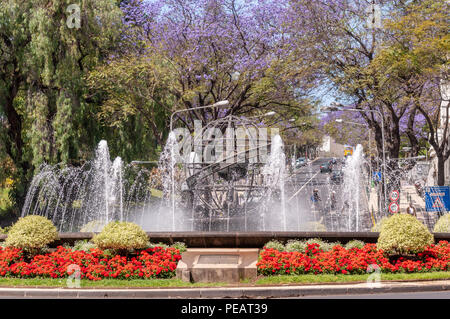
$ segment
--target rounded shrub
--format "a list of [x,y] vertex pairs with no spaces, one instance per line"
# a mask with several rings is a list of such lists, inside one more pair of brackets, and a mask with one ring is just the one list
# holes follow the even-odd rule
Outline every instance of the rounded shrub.
[[265,248],[270,249],[274,249],[280,251],[280,252],[285,251],[285,247],[284,247],[283,243],[280,242],[276,240],[274,240],[267,242],[264,246]]
[[21,218],[12,226],[8,232],[8,236],[5,242],[5,246],[20,248],[26,251],[34,251],[42,249],[58,238],[58,231],[51,221],[44,217],[36,215],[31,215]]
[[348,249],[357,248],[362,249],[365,245],[366,244],[362,241],[358,240],[351,240],[353,241],[349,241],[345,246],[345,249],[350,250]]
[[126,250],[142,249],[148,247],[148,237],[141,227],[136,224],[129,222],[122,222],[114,221],[116,222],[111,222],[104,227],[101,232],[93,237],[92,242],[97,245],[98,248],[103,249]]
[[446,214],[442,216],[441,216],[434,226],[433,232],[442,233],[449,233],[450,231],[450,214]]
[[403,214],[395,214],[387,219],[382,225],[377,244],[378,248],[383,250],[390,255],[402,255],[413,254],[421,252],[425,249],[426,246],[433,244],[434,240],[433,236],[423,224],[415,217],[411,215],[402,213]]

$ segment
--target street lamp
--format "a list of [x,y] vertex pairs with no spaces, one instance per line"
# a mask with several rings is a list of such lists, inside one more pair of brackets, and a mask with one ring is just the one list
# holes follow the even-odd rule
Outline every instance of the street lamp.
[[358,112],[365,112],[374,113],[378,114],[381,120],[382,124],[382,145],[383,159],[383,163],[382,167],[383,173],[384,197],[385,195],[384,202],[384,209],[386,214],[387,191],[386,184],[386,178],[385,174],[386,168],[385,145],[384,122],[383,116],[381,112],[377,110],[365,110],[350,108],[343,108],[342,104],[333,102],[330,106],[321,109],[322,112],[328,112],[326,113],[339,111]]
[[184,109],[173,112],[170,119],[170,132],[172,132],[173,128],[173,119],[176,114],[184,112],[197,110],[210,108],[214,108],[223,109],[228,107],[229,106],[229,102],[228,100],[224,100],[215,103],[211,105],[203,106],[199,107],[191,108]]

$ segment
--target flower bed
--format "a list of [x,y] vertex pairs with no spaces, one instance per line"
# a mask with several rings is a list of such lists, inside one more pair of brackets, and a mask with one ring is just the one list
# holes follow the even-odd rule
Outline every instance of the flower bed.
[[261,251],[257,265],[258,271],[261,275],[304,274],[365,274],[370,266],[373,270],[376,264],[382,272],[397,273],[427,272],[436,271],[446,271],[450,270],[450,244],[446,241],[441,241],[436,245],[431,245],[426,248],[424,252],[415,255],[410,258],[400,257],[390,261],[383,251],[377,248],[375,244],[367,244],[362,248],[356,248],[346,249],[339,245],[334,246],[330,251],[324,252],[317,243],[307,245],[305,253],[295,252],[281,252],[275,249],[269,249],[265,248]]
[[88,252],[80,251],[72,251],[72,249],[59,246],[56,251],[48,254],[34,256],[30,262],[24,261],[24,254],[22,250],[15,248],[6,248],[0,247],[0,276],[7,277],[32,278],[32,277],[51,278],[62,278],[67,277],[76,271],[75,267],[70,265],[79,265],[80,279],[99,280],[106,278],[128,279],[145,278],[170,278],[174,276],[177,263],[181,258],[181,256],[178,249],[157,247],[146,249],[139,252],[135,257],[129,258],[118,255],[113,256],[99,249],[92,249]]

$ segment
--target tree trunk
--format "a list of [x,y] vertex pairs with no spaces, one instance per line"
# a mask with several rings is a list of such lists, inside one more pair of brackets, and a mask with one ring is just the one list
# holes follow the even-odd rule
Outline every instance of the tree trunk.
[[445,182],[445,159],[443,154],[438,154],[440,155],[437,155],[438,162],[437,173],[438,178],[437,183],[438,186],[444,186]]

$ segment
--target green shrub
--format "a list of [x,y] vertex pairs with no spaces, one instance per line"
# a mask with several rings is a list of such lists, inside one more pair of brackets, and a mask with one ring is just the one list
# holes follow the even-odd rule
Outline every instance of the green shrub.
[[170,246],[172,247],[179,250],[180,253],[187,251],[187,248],[185,243],[181,242],[176,242]]
[[387,217],[383,217],[382,219],[371,228],[371,232],[380,232],[382,226],[384,222],[388,219]]
[[146,234],[141,227],[136,224],[129,222],[111,222],[105,226],[101,232],[93,237],[92,242],[96,244],[100,249],[129,250],[140,249],[144,248],[148,246],[148,238]]
[[350,250],[348,249],[357,248],[361,249],[365,246],[365,242],[358,240],[351,240],[353,241],[349,241],[345,246],[345,249]]
[[413,216],[408,214],[395,214],[390,217],[383,223],[377,243],[377,247],[383,250],[388,254],[397,254],[402,255],[418,253],[423,251],[425,247],[433,243],[434,239],[433,236],[423,224]]
[[72,248],[73,251],[83,251],[88,252],[93,248],[97,248],[97,247],[94,243],[90,242],[87,240],[80,240],[75,242],[73,247]]
[[47,245],[54,241],[58,238],[58,231],[51,221],[42,216],[34,215],[30,215],[23,218],[20,218],[9,230],[5,245],[11,247],[21,248],[27,251],[33,252],[42,249]]
[[441,216],[434,226],[433,232],[442,233],[449,233],[450,231],[450,214],[446,214],[442,216]]
[[80,232],[101,232],[101,231],[105,225],[104,221],[94,220],[92,221],[91,221],[81,227]]
[[289,240],[286,245],[285,248],[287,252],[296,252],[305,253],[305,248],[306,250],[307,245],[305,241],[293,240]]
[[285,251],[285,249],[284,245],[280,242],[276,240],[273,240],[268,242],[263,246],[266,247],[268,249],[275,249],[281,252],[281,251]]

